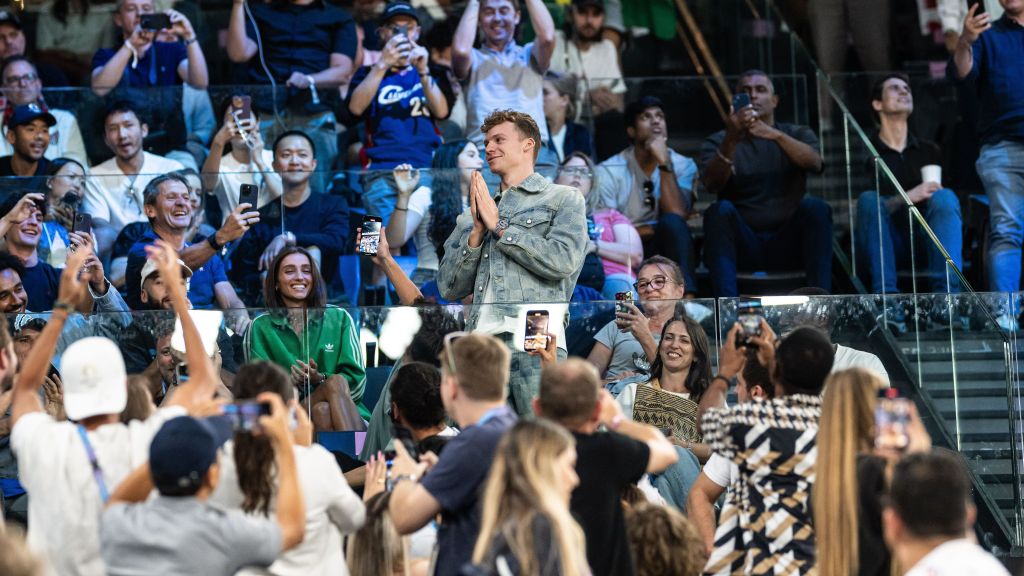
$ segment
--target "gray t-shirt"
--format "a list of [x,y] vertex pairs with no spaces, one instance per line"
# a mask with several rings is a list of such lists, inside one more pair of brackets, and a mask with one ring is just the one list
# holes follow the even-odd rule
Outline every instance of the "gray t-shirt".
[[270,566],[282,551],[282,536],[278,525],[270,520],[248,516],[237,510],[227,511],[192,497],[173,498],[161,496],[142,504],[116,504],[103,513],[100,529],[102,554],[109,576],[132,576],[150,574],[192,576],[197,574],[231,576],[243,566]]
[[[647,360],[641,345],[632,333],[620,331],[616,323],[612,321],[605,325],[594,337],[596,341],[608,347],[613,353],[605,375],[606,378],[616,378],[621,374],[627,372],[638,372],[637,359]],[[655,343],[660,342],[660,334],[654,334]]]

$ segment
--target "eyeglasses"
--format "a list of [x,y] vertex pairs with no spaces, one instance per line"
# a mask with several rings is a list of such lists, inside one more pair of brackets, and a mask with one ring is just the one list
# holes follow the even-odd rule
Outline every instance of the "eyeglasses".
[[4,79],[4,84],[10,86],[15,86],[20,85],[24,83],[30,83],[38,79],[38,75],[34,73],[30,73],[20,76],[9,76]]
[[446,356],[449,369],[452,375],[455,375],[457,371],[454,358],[452,351],[452,344],[458,339],[469,335],[469,332],[459,331],[449,333],[444,337],[443,346]]
[[588,178],[592,178],[593,174],[589,168],[585,166],[568,166],[560,168],[560,174],[563,174],[569,176],[577,175]]
[[659,290],[664,287],[666,283],[676,283],[675,281],[663,276],[657,276],[649,280],[642,280],[632,284],[638,293],[646,291],[648,288],[652,290]]
[[644,205],[648,208],[653,208],[655,203],[654,190],[654,186],[653,181],[648,180],[643,183],[644,199]]

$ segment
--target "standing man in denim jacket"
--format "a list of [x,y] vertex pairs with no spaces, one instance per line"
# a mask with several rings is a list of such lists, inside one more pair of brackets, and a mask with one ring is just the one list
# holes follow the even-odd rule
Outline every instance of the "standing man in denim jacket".
[[[491,171],[501,178],[499,193],[492,199],[481,174],[475,173],[470,193],[470,208],[460,215],[455,229],[446,242],[438,276],[438,287],[445,300],[460,300],[472,295],[475,306],[469,314],[468,325],[471,329],[497,336],[513,349],[511,362],[510,401],[519,414],[530,414],[530,401],[538,392],[540,368],[539,359],[525,354],[521,343],[526,309],[548,309],[550,321],[548,329],[563,346],[565,313],[584,259],[587,235],[584,198],[577,189],[555,184],[533,170],[542,140],[538,125],[528,114],[510,110],[491,112],[480,128],[485,135],[486,158]],[[564,359],[566,351],[560,348],[557,354]]]

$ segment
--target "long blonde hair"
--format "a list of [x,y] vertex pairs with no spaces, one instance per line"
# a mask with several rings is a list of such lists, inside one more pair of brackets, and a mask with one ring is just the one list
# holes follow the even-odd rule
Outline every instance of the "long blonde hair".
[[347,563],[351,576],[390,576],[395,573],[395,568],[402,568],[404,564],[403,540],[396,530],[389,513],[390,492],[383,492],[372,497],[366,504],[366,520],[364,525],[348,539]]
[[875,409],[877,392],[886,385],[874,372],[859,368],[851,368],[833,374],[826,380],[817,442],[816,478],[813,493],[814,521],[818,571],[820,576],[850,576],[859,573],[859,505],[857,471],[857,455],[871,453],[875,423]]
[[570,513],[567,503],[559,497],[557,460],[566,450],[575,450],[575,440],[565,431],[556,425],[543,420],[522,420],[515,425],[500,442],[486,482],[483,498],[481,529],[473,551],[473,563],[478,564],[488,563],[492,544],[497,536],[503,536],[518,561],[521,575],[528,576],[539,574],[536,549],[545,543],[533,542],[533,522],[539,516],[545,517],[552,525],[552,535],[559,551],[560,573],[569,576],[585,573],[583,554],[585,547],[583,532]]

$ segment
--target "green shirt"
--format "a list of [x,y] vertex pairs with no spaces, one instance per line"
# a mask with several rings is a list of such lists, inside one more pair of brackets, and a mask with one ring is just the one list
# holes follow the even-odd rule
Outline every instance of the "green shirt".
[[299,336],[291,327],[286,314],[265,313],[253,321],[246,336],[246,346],[249,360],[267,360],[279,365],[287,371],[299,360],[306,362],[310,359],[316,362],[317,368],[327,376],[342,375],[348,383],[350,394],[363,418],[369,420],[370,412],[362,403],[365,386],[365,369],[357,330],[354,321],[346,310],[335,307],[327,307],[319,315],[319,310],[310,312],[305,330]]

